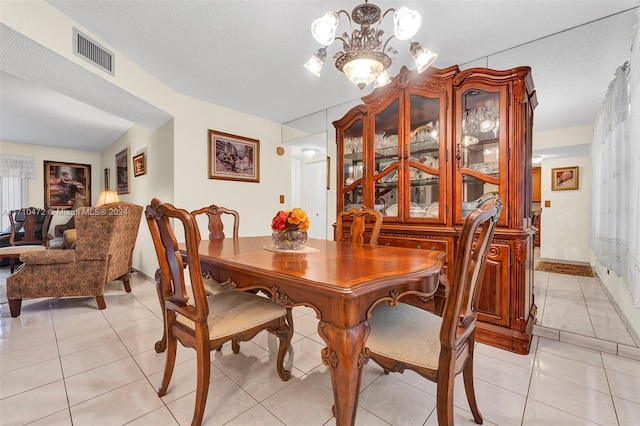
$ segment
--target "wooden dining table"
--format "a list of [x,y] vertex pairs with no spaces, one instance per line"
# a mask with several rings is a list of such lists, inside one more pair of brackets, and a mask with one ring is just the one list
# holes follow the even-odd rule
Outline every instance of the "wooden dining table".
[[305,305],[314,309],[319,320],[318,332],[327,345],[321,352],[322,361],[330,369],[334,398],[333,412],[337,425],[354,425],[363,367],[368,360],[366,341],[369,334],[368,316],[373,307],[379,303],[396,303],[405,295],[431,296],[436,291],[445,256],[445,252],[395,247],[363,245],[310,238],[300,251],[273,251],[271,236],[231,238],[220,240],[202,240],[198,248],[203,273],[209,272],[216,280],[244,290],[262,289],[271,294],[273,300],[288,307]]

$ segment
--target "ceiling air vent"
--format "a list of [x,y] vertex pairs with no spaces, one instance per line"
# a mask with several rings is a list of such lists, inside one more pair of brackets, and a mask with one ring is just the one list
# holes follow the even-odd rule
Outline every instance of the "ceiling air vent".
[[76,29],[74,27],[73,32],[74,53],[89,62],[112,75],[114,75],[114,58],[113,54],[93,41]]

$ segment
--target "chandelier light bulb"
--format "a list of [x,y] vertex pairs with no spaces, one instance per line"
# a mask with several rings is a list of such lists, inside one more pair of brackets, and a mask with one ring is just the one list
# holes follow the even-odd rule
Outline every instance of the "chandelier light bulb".
[[337,13],[333,11],[330,11],[325,13],[322,17],[317,19],[312,23],[311,30],[313,36],[316,41],[322,45],[327,46],[331,44],[334,40],[337,27],[339,23],[339,17]]
[[414,36],[419,30],[421,26],[421,16],[419,12],[411,10],[404,6],[402,6],[395,11],[393,16],[394,22],[394,33],[396,38],[400,40],[408,40]]
[[375,60],[367,58],[362,58],[358,59],[355,59],[345,64],[342,69],[348,79],[362,89],[367,85],[375,81],[384,69],[383,64]]

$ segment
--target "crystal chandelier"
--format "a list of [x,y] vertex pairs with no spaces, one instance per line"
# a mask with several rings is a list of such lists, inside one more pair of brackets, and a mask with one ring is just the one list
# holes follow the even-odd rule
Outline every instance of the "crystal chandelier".
[[[398,53],[392,46],[387,47],[390,40],[394,37],[399,40],[408,40],[417,33],[421,25],[421,16],[418,11],[411,10],[404,6],[397,9],[391,8],[382,14],[381,9],[365,0],[365,3],[359,5],[354,8],[350,16],[346,10],[326,12],[323,16],[312,23],[311,30],[314,39],[323,45],[304,66],[319,77],[327,55],[326,47],[338,40],[342,41],[343,49],[334,55],[336,68],[344,73],[346,77],[361,89],[373,82],[375,87],[380,87],[391,81],[386,71],[393,61],[387,53]],[[418,42],[410,42],[410,53],[420,73],[429,67],[439,55],[430,51]],[[379,27],[383,20],[389,13],[393,13],[394,33],[383,43],[384,31]],[[351,34],[345,32],[340,36],[335,35],[340,21],[339,14],[343,14],[348,18]]]

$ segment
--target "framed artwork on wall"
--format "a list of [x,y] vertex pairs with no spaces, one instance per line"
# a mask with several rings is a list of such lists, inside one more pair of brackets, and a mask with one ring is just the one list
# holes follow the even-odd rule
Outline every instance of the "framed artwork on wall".
[[209,157],[209,178],[213,179],[232,180],[250,182],[259,182],[259,140],[253,139],[212,130],[208,130]]
[[91,205],[91,165],[87,164],[83,164],[49,161],[44,161],[44,206],[54,209],[71,209],[77,199],[85,199],[85,205]]
[[552,191],[565,190],[575,190],[579,189],[579,166],[571,166],[573,167],[552,168]]
[[146,157],[144,152],[138,154],[133,157],[133,164],[134,176],[136,177],[141,176],[146,174]]
[[126,194],[130,193],[130,188],[129,161],[129,147],[128,147],[116,154],[115,158],[116,162],[116,186],[118,194]]
[[107,191],[110,189],[110,168],[105,168],[104,171],[104,190]]

